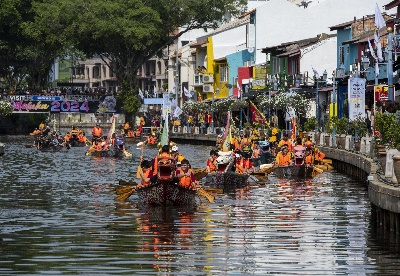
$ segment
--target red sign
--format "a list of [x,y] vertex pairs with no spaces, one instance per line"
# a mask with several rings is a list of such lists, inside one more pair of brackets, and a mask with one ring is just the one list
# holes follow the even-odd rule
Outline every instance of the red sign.
[[374,86],[375,101],[378,102],[376,101],[384,102],[388,101],[388,86],[382,85],[377,85],[379,86]]

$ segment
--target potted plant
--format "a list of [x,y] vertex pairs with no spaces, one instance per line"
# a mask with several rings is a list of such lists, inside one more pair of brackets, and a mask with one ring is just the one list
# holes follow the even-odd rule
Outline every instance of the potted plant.
[[368,129],[366,118],[361,116],[362,115],[357,115],[355,119],[351,121],[350,134],[355,137],[354,144],[356,151],[359,151],[360,149],[360,143],[361,137],[365,137],[367,133]]

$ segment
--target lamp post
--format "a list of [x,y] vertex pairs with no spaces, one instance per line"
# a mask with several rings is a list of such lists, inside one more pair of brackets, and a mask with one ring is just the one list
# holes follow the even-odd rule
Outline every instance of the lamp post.
[[214,114],[213,110],[214,98],[214,92],[212,92],[212,97],[211,112],[211,132],[214,133]]
[[[337,97],[336,86],[335,71],[333,71],[332,78],[333,83],[332,86],[332,93],[331,97],[332,105],[332,117],[337,117]],[[336,124],[333,125],[332,134],[332,145],[335,145],[336,143]]]
[[318,88],[319,90],[319,83],[326,83],[327,77],[327,73],[326,69],[323,73],[322,79],[318,80],[318,79],[314,82],[316,82],[316,123],[315,132],[318,133],[319,127],[319,93]]

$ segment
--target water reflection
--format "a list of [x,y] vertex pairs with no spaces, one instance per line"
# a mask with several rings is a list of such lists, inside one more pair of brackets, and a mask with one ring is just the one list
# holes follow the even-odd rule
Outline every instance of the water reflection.
[[[81,274],[95,275],[127,274],[156,275],[278,275],[362,275],[373,274],[396,275],[400,266],[399,240],[391,235],[385,234],[371,222],[371,212],[365,185],[333,171],[321,174],[312,179],[298,181],[281,179],[271,176],[268,183],[253,183],[232,189],[209,190],[216,194],[216,204],[210,204],[204,199],[192,208],[142,207],[134,194],[126,203],[114,202],[114,188],[120,179],[134,179],[140,151],[132,147],[133,159],[89,158],[84,155],[85,148],[72,148],[68,153],[44,153],[24,147],[27,137],[0,137],[0,141],[7,140],[6,156],[0,157],[0,239],[0,275]],[[209,151],[208,147],[180,145],[179,150],[197,167],[203,166]],[[145,156],[150,159],[156,153],[155,149],[146,149]]]

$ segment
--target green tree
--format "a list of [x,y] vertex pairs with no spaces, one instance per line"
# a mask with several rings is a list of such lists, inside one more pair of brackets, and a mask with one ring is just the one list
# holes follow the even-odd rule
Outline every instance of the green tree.
[[61,41],[57,40],[48,39],[48,33],[45,28],[42,30],[32,27],[31,23],[35,20],[35,13],[32,6],[34,0],[4,0],[0,6],[0,77],[4,77],[7,87],[11,90],[21,87],[21,82],[27,80],[30,87],[41,89],[47,87],[49,72],[54,61],[54,58],[62,53],[63,49]]
[[162,50],[183,34],[191,30],[200,28],[205,29],[215,28],[221,24],[225,15],[229,13],[235,16],[245,11],[247,0],[148,0],[117,0],[109,1],[87,0],[36,0],[33,5],[35,13],[35,21],[31,24],[30,29],[37,29],[44,33],[48,40],[61,42],[65,45],[74,46],[77,50],[82,51],[88,58],[98,54],[103,60],[114,72],[120,83],[124,83],[123,98],[129,102],[133,101],[130,97],[137,97],[136,80],[136,72],[147,60],[154,56],[159,56],[163,54]]

